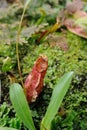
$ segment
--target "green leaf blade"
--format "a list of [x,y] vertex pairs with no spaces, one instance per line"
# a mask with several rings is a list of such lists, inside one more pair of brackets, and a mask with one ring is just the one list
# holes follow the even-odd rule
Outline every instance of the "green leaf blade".
[[44,129],[49,130],[51,129],[51,123],[56,114],[58,110],[65,95],[69,87],[71,80],[72,80],[73,72],[68,72],[70,73],[65,74],[58,82],[53,91],[52,95],[51,100],[47,109],[47,111],[44,118],[43,119],[41,125],[41,130],[46,130]]
[[22,121],[29,130],[36,130],[33,122],[31,112],[29,108],[28,103],[25,96],[24,92],[22,88],[19,84],[15,83],[13,83],[10,87],[10,98],[16,112]]
[[4,127],[0,127],[0,130],[18,130],[14,128]]

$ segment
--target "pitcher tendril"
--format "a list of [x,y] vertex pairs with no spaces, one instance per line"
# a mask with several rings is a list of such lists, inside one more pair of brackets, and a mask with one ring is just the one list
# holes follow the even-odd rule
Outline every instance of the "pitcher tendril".
[[19,53],[19,48],[18,47],[19,41],[21,30],[22,23],[26,9],[27,9],[28,5],[29,4],[31,0],[28,0],[25,5],[23,11],[19,25],[18,30],[16,44],[16,54],[17,58],[18,70],[21,82],[22,86],[24,87],[22,75],[20,66]]

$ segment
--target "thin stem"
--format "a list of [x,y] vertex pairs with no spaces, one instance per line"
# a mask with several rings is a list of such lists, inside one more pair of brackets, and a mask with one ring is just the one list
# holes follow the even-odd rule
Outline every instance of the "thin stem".
[[23,81],[22,74],[20,66],[19,54],[19,50],[18,45],[20,36],[22,23],[26,9],[27,9],[27,7],[31,0],[28,0],[25,5],[21,18],[18,29],[17,37],[16,44],[16,53],[18,66],[18,70],[21,82],[22,86],[24,87]]

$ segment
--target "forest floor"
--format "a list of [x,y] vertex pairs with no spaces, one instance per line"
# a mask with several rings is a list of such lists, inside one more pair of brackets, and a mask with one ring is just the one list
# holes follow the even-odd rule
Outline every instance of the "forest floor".
[[[31,3],[24,16],[22,24],[22,30],[20,35],[19,44],[19,53],[22,76],[24,81],[26,77],[31,71],[35,61],[41,55],[46,55],[48,58],[48,68],[47,73],[44,80],[44,85],[43,90],[35,102],[30,104],[31,109],[36,128],[39,130],[39,124],[45,113],[51,97],[52,91],[56,83],[65,72],[74,71],[74,77],[72,81],[71,85],[62,103],[59,111],[56,116],[54,120],[55,120],[56,130],[87,130],[87,39],[74,34],[68,30],[64,26],[49,34],[44,37],[38,42],[40,35],[38,35],[38,32],[43,32],[54,25],[60,9],[65,7],[57,5],[56,1],[52,2],[44,2],[35,0],[35,3]],[[0,126],[8,126],[16,128],[23,130],[28,130],[25,128],[16,114],[11,104],[9,96],[9,87],[10,83],[8,75],[8,71],[15,75],[15,76],[20,84],[20,79],[18,71],[16,55],[16,39],[19,22],[22,14],[23,9],[23,5],[19,4],[13,4],[3,3],[3,7],[0,2],[0,74],[1,90],[0,113]]]

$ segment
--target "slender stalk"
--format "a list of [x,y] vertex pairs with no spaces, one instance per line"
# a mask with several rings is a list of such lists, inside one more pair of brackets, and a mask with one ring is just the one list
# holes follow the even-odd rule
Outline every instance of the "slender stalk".
[[18,29],[17,37],[16,44],[16,54],[17,58],[18,70],[21,82],[22,86],[24,87],[22,75],[20,66],[19,53],[19,48],[18,47],[19,41],[21,30],[22,23],[26,9],[27,9],[28,5],[29,4],[31,0],[27,0],[26,4],[25,4],[21,18]]

